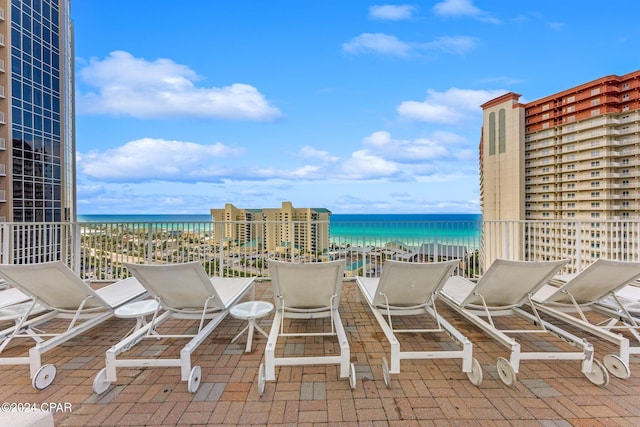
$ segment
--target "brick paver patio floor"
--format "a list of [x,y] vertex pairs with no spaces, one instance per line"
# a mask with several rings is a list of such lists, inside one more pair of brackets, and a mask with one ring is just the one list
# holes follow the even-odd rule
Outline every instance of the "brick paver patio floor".
[[[338,378],[338,367],[333,365],[280,367],[276,369],[276,381],[267,382],[265,393],[260,398],[257,385],[258,368],[263,359],[266,338],[256,333],[252,351],[246,354],[244,338],[232,344],[231,340],[246,323],[228,316],[192,356],[192,363],[202,367],[202,381],[196,394],[188,393],[186,382],[181,382],[179,368],[123,368],[118,371],[118,380],[102,395],[93,394],[93,378],[104,365],[104,352],[131,328],[133,320],[113,319],[43,355],[43,362],[57,366],[57,375],[51,387],[39,392],[32,388],[27,365],[3,365],[0,375],[0,394],[3,402],[40,405],[44,402],[71,410],[55,412],[54,419],[58,426],[224,425],[426,425],[585,426],[640,425],[640,357],[632,356],[632,377],[623,381],[614,377],[606,387],[600,388],[590,383],[580,371],[579,361],[522,361],[516,385],[510,389],[499,380],[495,366],[497,356],[509,357],[507,350],[467,323],[443,304],[439,303],[440,312],[474,343],[474,355],[483,367],[484,381],[477,387],[471,384],[461,370],[461,360],[430,360],[402,361],[400,373],[392,375],[391,387],[387,388],[382,378],[381,359],[389,356],[389,345],[365,302],[356,302],[354,282],[345,282],[340,309],[351,347],[351,360],[355,363],[358,383],[354,391],[350,389],[348,380]],[[159,341],[149,338],[128,353],[139,355],[177,355],[187,340],[170,339]],[[411,334],[402,338],[403,345],[417,349],[446,348],[452,342],[448,336]],[[332,338],[308,338],[303,341],[290,342],[287,351],[337,351]],[[536,337],[525,339],[527,350],[567,345],[559,340]],[[595,346],[597,359],[615,351],[611,345],[594,337],[587,337]],[[31,342],[24,340],[2,352],[8,356],[25,355]],[[269,282],[257,282],[257,299],[273,301]],[[194,327],[194,322],[172,321],[176,331]],[[262,328],[270,329],[272,316],[259,320]],[[570,328],[566,328],[579,336],[587,335]]]

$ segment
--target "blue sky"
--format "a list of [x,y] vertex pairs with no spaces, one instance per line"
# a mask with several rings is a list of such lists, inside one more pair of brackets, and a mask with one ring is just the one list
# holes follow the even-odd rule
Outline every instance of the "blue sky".
[[285,199],[297,207],[325,207],[336,213],[479,213],[478,148],[483,102],[509,91],[522,94],[524,103],[609,74],[625,74],[639,69],[640,31],[637,18],[640,7],[636,0],[622,0],[613,7],[596,0],[491,1],[487,0],[451,0],[398,3],[354,0],[183,0],[177,3],[163,0],[71,1],[75,31],[77,192],[79,214],[205,214],[230,202],[241,208],[279,207]]

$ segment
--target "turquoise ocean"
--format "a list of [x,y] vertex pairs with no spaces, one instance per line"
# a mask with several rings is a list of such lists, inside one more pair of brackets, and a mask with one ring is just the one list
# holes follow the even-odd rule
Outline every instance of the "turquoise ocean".
[[[331,242],[338,244],[344,243],[370,245],[377,245],[395,240],[411,245],[418,245],[423,243],[436,242],[451,244],[462,244],[466,246],[476,246],[480,239],[482,214],[332,214],[330,220],[330,234]],[[131,215],[123,214],[116,215],[78,215],[78,221],[83,222],[113,223],[142,222],[168,224],[198,222],[211,222],[211,216],[206,214],[159,214],[151,215],[135,214]]]

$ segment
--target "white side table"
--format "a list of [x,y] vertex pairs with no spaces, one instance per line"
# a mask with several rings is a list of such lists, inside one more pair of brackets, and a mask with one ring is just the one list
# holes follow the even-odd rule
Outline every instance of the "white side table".
[[235,342],[248,328],[248,334],[245,352],[250,352],[253,336],[254,328],[266,337],[269,335],[255,323],[257,319],[267,316],[274,308],[273,304],[263,301],[249,301],[247,302],[240,303],[230,308],[230,314],[235,318],[244,320],[248,320],[248,325],[232,339],[232,343]]
[[[146,316],[153,314],[158,309],[158,301],[151,299],[136,301],[124,305],[118,308],[114,311],[114,315],[119,318],[136,318],[136,324],[127,334],[127,336],[138,330],[146,324]],[[151,334],[155,334],[154,330]]]

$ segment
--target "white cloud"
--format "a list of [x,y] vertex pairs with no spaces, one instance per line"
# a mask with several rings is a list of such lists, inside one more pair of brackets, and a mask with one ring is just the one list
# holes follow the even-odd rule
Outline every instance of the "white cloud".
[[[242,149],[230,147],[220,143],[206,145],[189,142],[145,138],[129,142],[119,147],[103,151],[93,151],[77,154],[77,162],[83,194],[100,194],[104,192],[104,185],[111,183],[166,185],[205,183],[252,182],[256,183],[268,181],[293,184],[331,180],[350,182],[378,180],[383,181],[414,181],[440,171],[435,164],[446,165],[468,155],[465,139],[451,132],[434,132],[432,136],[413,139],[394,138],[389,131],[376,131],[362,139],[360,148],[343,157],[305,145],[296,153],[283,153],[282,166],[273,164],[259,167],[244,164],[242,159],[227,160],[245,153]],[[456,166],[452,170],[457,171],[460,167]]]
[[92,58],[78,73],[82,82],[93,89],[78,95],[78,107],[80,113],[126,115],[140,118],[195,117],[246,120],[272,120],[281,116],[280,111],[269,103],[265,96],[251,85],[238,83],[223,87],[208,87],[195,85],[201,79],[195,72],[185,65],[177,64],[169,59],[158,59],[151,61],[135,57],[128,52],[115,51],[103,59]]
[[425,101],[404,101],[397,108],[399,115],[404,118],[425,122],[431,122],[449,124],[453,124],[460,123],[469,115],[480,113],[480,105],[492,99],[505,93],[505,90],[498,90],[490,91],[480,90],[460,89],[453,87],[444,92],[438,92],[429,88]]
[[187,182],[199,180],[207,181],[216,180],[225,175],[226,167],[210,164],[221,158],[239,155],[242,150],[226,146],[220,143],[205,145],[190,142],[170,141],[159,139],[146,138],[130,142],[120,147],[102,152],[94,151],[85,154],[77,153],[77,164],[84,175],[97,180],[116,182],[169,181],[178,181]]
[[448,17],[454,17],[469,16],[482,21],[496,24],[500,22],[498,19],[492,17],[489,13],[478,8],[473,5],[471,0],[445,0],[434,5],[433,10],[438,15]]
[[299,150],[299,156],[306,158],[315,158],[324,162],[335,162],[339,160],[339,157],[333,156],[328,152],[321,150],[317,150],[308,146],[306,146]]
[[342,45],[343,51],[350,54],[360,54],[373,53],[383,55],[402,57],[408,57],[412,55],[416,55],[424,51],[429,51],[438,50],[449,53],[456,54],[463,54],[471,50],[477,46],[477,41],[474,37],[460,36],[447,36],[439,37],[430,42],[419,43],[415,42],[405,42],[392,35],[380,33],[363,33]]
[[387,160],[379,156],[373,154],[367,150],[359,150],[352,153],[351,157],[344,162],[341,167],[340,176],[345,178],[359,180],[386,178],[395,176],[401,172],[398,164]]
[[413,140],[396,139],[392,138],[390,133],[386,131],[377,131],[368,136],[363,139],[363,143],[368,146],[375,154],[390,160],[411,164],[440,158],[444,158],[450,155],[449,150],[440,142],[424,138],[420,138]]
[[380,33],[363,33],[350,41],[342,45],[342,47],[345,52],[354,54],[359,53],[375,53],[403,57],[408,55],[411,50],[411,45],[401,41],[394,36]]
[[471,50],[477,46],[477,39],[465,36],[445,36],[436,38],[434,41],[423,44],[423,48],[440,50],[446,52],[456,54],[463,54]]
[[413,13],[417,12],[417,7],[410,5],[379,5],[375,6],[371,6],[369,9],[369,15],[372,19],[385,20],[395,20],[393,21],[408,19],[412,17]]

